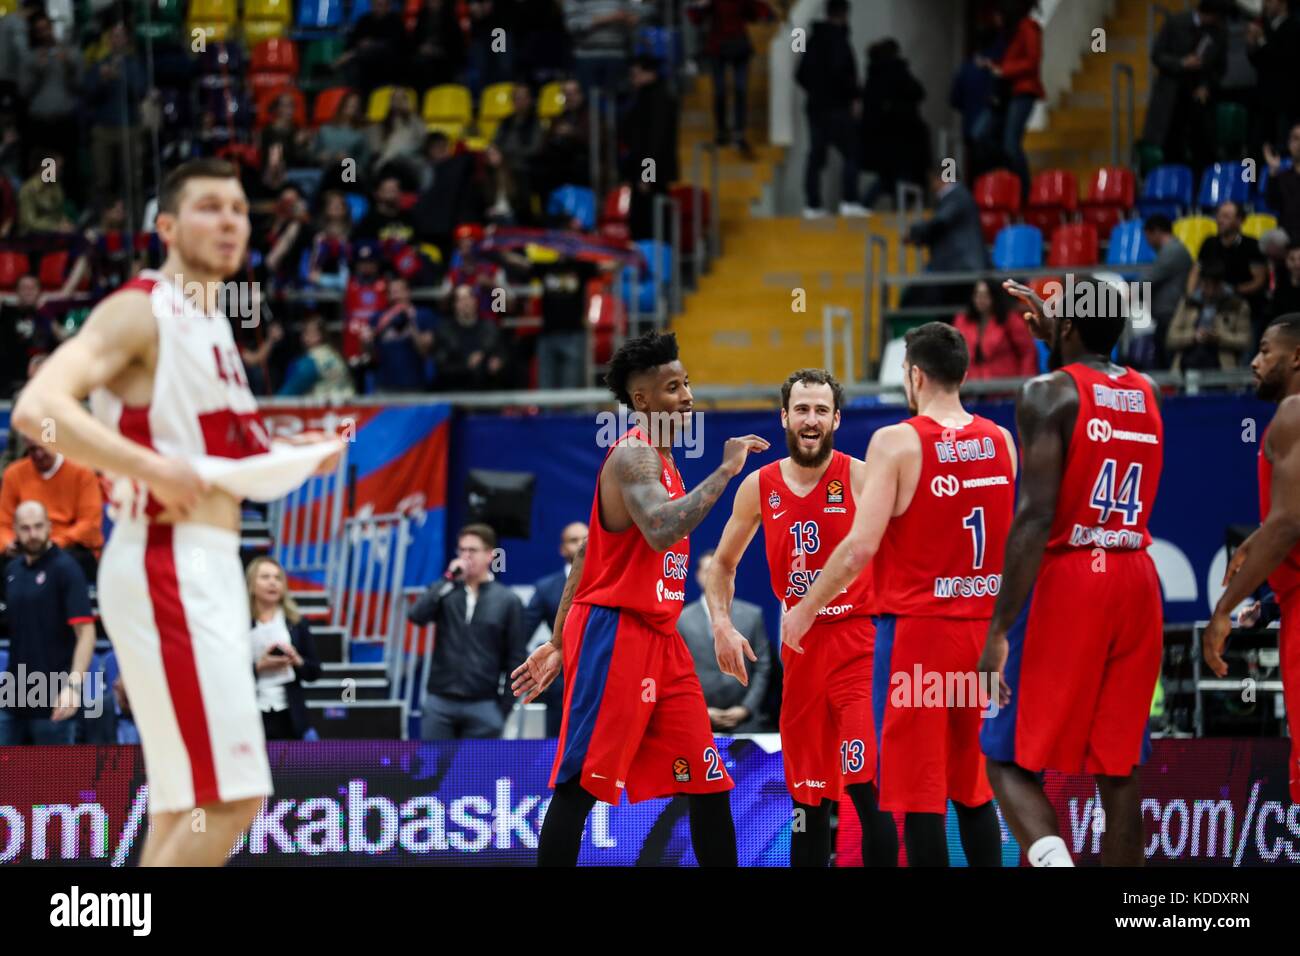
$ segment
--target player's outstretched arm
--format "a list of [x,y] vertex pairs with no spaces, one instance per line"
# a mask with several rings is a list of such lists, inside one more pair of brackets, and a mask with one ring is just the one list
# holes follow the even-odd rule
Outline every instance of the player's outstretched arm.
[[809,591],[783,619],[781,637],[784,644],[801,653],[800,640],[811,627],[818,613],[863,572],[876,552],[896,506],[902,464],[907,454],[914,448],[914,431],[907,425],[895,425],[874,432],[868,447],[865,466],[854,469],[853,488],[856,510],[853,525],[831,554]]
[[1268,449],[1273,451],[1273,469],[1270,493],[1271,501],[1268,517],[1257,531],[1234,554],[1235,574],[1230,566],[1225,590],[1217,603],[1209,626],[1203,634],[1203,653],[1208,666],[1220,677],[1226,676],[1227,666],[1221,655],[1232,625],[1229,616],[1233,609],[1257,589],[1300,541],[1300,397],[1291,397],[1282,402],[1268,432]]
[[764,451],[770,446],[766,440],[754,435],[727,439],[721,465],[690,493],[672,500],[660,480],[663,462],[655,448],[641,444],[625,444],[615,449],[610,464],[628,512],[652,548],[657,551],[665,551],[697,527],[721,496],[730,480],[741,472],[749,453]]
[[736,630],[731,618],[735,578],[738,564],[761,523],[758,472],[753,472],[744,479],[737,491],[730,516],[714,553],[710,572],[704,586],[704,595],[709,611],[715,643],[715,653],[720,670],[747,686],[748,678],[744,658],[756,663],[757,657],[747,639]]
[[524,697],[522,703],[530,703],[548,688],[561,671],[563,630],[566,618],[582,576],[587,545],[585,540],[574,558],[561,598],[552,630],[552,639],[540,645],[521,665],[511,672],[513,695]]
[[144,360],[156,344],[156,329],[148,296],[142,292],[128,291],[114,295],[95,309],[77,335],[64,342],[43,364],[19,396],[12,413],[12,426],[29,438],[85,466],[134,478],[145,483],[162,503],[183,513],[195,504],[206,485],[183,463],[165,459],[154,451],[128,439],[96,420],[82,404],[93,389],[108,385],[134,363]]
[[1037,574],[1053,522],[1066,454],[1065,426],[1077,404],[1077,395],[1065,375],[1053,374],[1033,379],[1024,385],[1017,406],[1017,424],[1021,448],[1020,496],[1006,543],[1002,586],[996,601],[983,656],[979,666],[981,672],[1000,672],[1005,663],[1008,633],[1027,598]]

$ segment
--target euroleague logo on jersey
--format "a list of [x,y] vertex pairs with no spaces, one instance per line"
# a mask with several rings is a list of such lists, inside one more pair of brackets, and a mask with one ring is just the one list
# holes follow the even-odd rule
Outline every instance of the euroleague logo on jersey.
[[955,475],[940,475],[934,477],[929,485],[932,492],[936,497],[955,496],[958,492],[960,488],[960,483],[958,479]]
[[828,482],[826,488],[827,489],[826,498],[827,504],[838,504],[843,502],[843,482],[837,479]]
[[1086,425],[1086,434],[1089,440],[1105,443],[1111,440],[1113,433],[1112,425],[1107,421],[1097,418],[1090,418]]

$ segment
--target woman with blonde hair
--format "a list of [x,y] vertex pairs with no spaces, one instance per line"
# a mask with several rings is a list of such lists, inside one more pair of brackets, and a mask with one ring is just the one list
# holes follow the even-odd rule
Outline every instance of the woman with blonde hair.
[[246,571],[250,608],[252,613],[251,650],[255,671],[257,702],[262,713],[266,740],[301,740],[310,727],[303,682],[319,679],[321,668],[310,629],[289,592],[286,575],[281,565],[272,558],[263,556],[253,559]]

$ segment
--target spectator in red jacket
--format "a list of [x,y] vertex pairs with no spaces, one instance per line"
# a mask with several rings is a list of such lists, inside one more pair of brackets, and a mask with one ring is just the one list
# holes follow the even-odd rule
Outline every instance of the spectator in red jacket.
[[[746,139],[748,68],[754,51],[748,35],[747,23],[775,19],[775,14],[765,0],[695,0],[687,6],[687,16],[703,29],[703,52],[711,61],[713,77],[715,140],[720,147],[734,143],[745,160],[753,159],[753,151]],[[727,114],[727,73],[732,75],[734,124],[729,130]]]
[[1038,359],[1035,343],[1025,325],[1002,299],[1000,292],[986,280],[980,280],[975,284],[968,308],[956,317],[953,324],[966,340],[970,356],[968,380],[1032,376],[1038,373]]
[[979,62],[997,78],[998,99],[1002,102],[1005,114],[1002,129],[1001,147],[1009,166],[1021,179],[1022,198],[1028,198],[1030,172],[1023,146],[1024,134],[1036,101],[1046,96],[1041,80],[1042,27],[1032,16],[1037,7],[1037,0],[1004,0],[1000,13],[1003,30],[1009,40],[1001,61],[995,64],[985,59]]

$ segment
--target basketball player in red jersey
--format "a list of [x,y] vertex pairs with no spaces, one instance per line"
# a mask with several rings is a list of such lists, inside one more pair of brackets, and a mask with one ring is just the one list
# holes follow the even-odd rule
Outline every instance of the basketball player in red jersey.
[[[95,307],[82,329],[48,358],[13,408],[14,427],[69,458],[114,476],[115,525],[98,570],[100,613],[114,645],[142,740],[149,782],[151,829],[141,856],[141,865],[220,865],[258,811],[271,783],[248,649],[249,612],[238,538],[241,498],[271,484],[265,465],[276,458],[249,391],[227,317],[216,311],[223,281],[241,266],[249,234],[248,204],[234,166],[219,160],[198,160],[173,170],[160,187],[157,228],[169,252],[160,273],[142,274]],[[331,439],[298,479],[334,468],[339,444]],[[197,470],[214,464],[225,471],[209,484]],[[232,494],[219,480],[247,490]],[[82,407],[88,396],[95,414]]]
[[538,865],[576,865],[586,819],[597,799],[616,805],[624,788],[631,802],[675,794],[689,794],[691,840],[700,865],[737,865],[737,853],[728,792],[734,786],[715,744],[704,698],[691,655],[675,626],[685,598],[690,534],[744,467],[748,453],[766,450],[769,442],[753,435],[727,440],[720,467],[688,494],[670,452],[692,411],[693,398],[674,335],[651,332],[627,342],[614,354],[606,380],[618,400],[650,424],[633,426],[613,444],[599,472],[586,543],[575,559],[557,612],[552,641],[542,645],[512,675],[514,693],[529,702],[546,689],[564,666],[564,711],[551,782],[555,791],[539,837]]
[[[804,655],[783,647],[784,678],[780,725],[785,776],[797,815],[791,834],[791,866],[826,867],[831,855],[830,811],[846,789],[861,819],[863,865],[897,865],[897,833],[892,816],[877,808],[875,735],[871,715],[871,661],[875,633],[870,618],[870,575],[863,575],[818,619],[815,633]],[[717,548],[705,593],[720,670],[747,685],[744,657],[756,659],[748,642],[735,628],[730,616],[737,565],[759,527],[763,526],[772,588],[785,609],[799,601],[852,524],[866,464],[833,449],[834,432],[839,428],[843,389],[830,373],[819,368],[794,371],[782,386],[782,419],[789,456],[746,476],[736,494],[732,513]]]
[[1031,289],[1009,280],[1004,287],[1031,307],[1025,317],[1033,334],[1051,343],[1050,372],[1025,383],[1016,406],[1023,460],[1020,500],[1006,546],[1004,578],[980,662],[980,671],[997,674],[1002,708],[981,726],[981,742],[1000,807],[1032,866],[1073,866],[1038,774],[1045,769],[1095,776],[1104,812],[1101,858],[1104,865],[1142,865],[1144,858],[1137,768],[1147,747],[1146,726],[1162,653],[1161,585],[1147,549],[1152,540],[1147,528],[1163,462],[1163,429],[1156,390],[1146,376],[1108,360],[1125,327],[1121,309],[1104,307],[1108,297],[1101,283],[1088,279],[1075,281],[1076,304],[1093,303],[1092,316],[1055,318]]
[[1222,654],[1231,629],[1230,612],[1267,579],[1282,611],[1279,641],[1284,699],[1292,743],[1289,765],[1289,789],[1292,802],[1300,804],[1300,396],[1300,313],[1290,313],[1273,320],[1264,333],[1252,365],[1260,398],[1279,403],[1277,412],[1265,432],[1258,457],[1260,528],[1235,550],[1224,577],[1226,588],[1203,635],[1203,654],[1211,670],[1222,679],[1228,672]]
[[875,585],[876,631],[872,693],[880,750],[880,807],[905,813],[904,838],[910,866],[948,866],[945,818],[949,799],[955,806],[963,848],[972,867],[1000,865],[1000,830],[978,745],[980,713],[987,701],[978,692],[976,667],[984,633],[1001,580],[1001,546],[1011,521],[1015,475],[1014,443],[1006,429],[964,410],[958,392],[970,364],[966,342],[950,325],[933,321],[910,331],[905,338],[904,386],[912,419],[875,431],[867,451],[864,478],[852,527],[827,560],[808,596],[785,615],[782,641],[798,652],[820,639],[816,629],[804,637],[816,616],[835,606],[845,588],[852,592],[869,563]]

